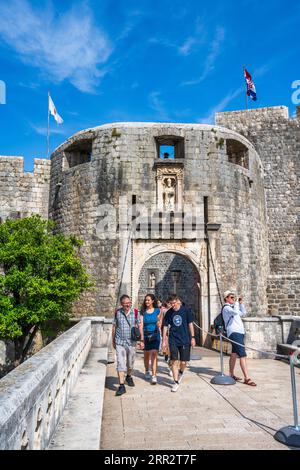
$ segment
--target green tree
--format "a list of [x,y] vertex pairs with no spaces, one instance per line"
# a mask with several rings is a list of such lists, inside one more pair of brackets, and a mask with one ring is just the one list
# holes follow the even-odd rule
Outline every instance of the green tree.
[[51,221],[42,220],[40,216],[35,215],[27,218],[15,220],[8,220],[0,225],[0,338],[13,340],[15,344],[16,358],[19,363],[23,361],[31,345],[36,332],[50,321],[57,321],[63,325],[69,317],[72,304],[84,290],[92,285],[77,253],[82,242],[73,236],[52,233],[54,225]]

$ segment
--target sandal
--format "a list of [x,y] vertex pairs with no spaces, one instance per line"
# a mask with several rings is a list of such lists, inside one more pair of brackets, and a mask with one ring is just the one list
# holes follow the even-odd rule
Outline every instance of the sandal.
[[243,379],[234,375],[230,376],[236,381],[240,381]]
[[250,386],[257,386],[257,384],[249,378],[247,379],[245,379],[243,383]]

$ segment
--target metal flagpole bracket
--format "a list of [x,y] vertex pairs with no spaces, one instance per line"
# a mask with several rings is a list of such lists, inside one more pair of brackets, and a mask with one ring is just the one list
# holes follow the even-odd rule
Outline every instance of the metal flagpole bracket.
[[221,370],[221,374],[216,375],[216,376],[211,379],[210,383],[220,385],[233,385],[237,382],[233,379],[233,377],[225,375],[224,373],[223,356],[223,342],[222,338],[223,338],[222,334],[223,330],[219,327],[220,341],[220,354]]

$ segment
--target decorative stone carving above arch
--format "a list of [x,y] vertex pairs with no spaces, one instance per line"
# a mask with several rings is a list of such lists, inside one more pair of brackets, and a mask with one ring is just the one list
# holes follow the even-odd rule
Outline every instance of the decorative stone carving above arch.
[[183,167],[176,164],[172,165],[168,164],[166,165],[160,165],[156,167],[157,196],[157,210],[161,212],[181,211],[183,206]]

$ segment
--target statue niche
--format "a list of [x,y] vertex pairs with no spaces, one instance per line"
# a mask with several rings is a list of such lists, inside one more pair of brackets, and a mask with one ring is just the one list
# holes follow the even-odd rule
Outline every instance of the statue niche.
[[167,165],[160,164],[157,168],[156,180],[157,184],[157,210],[164,212],[174,212],[182,210],[183,176],[183,168],[177,164]]
[[164,211],[173,211],[175,210],[176,198],[176,179],[174,178],[169,177],[164,179],[163,184],[163,205]]
[[149,276],[149,288],[154,289],[156,286],[156,276],[154,272],[151,272]]

